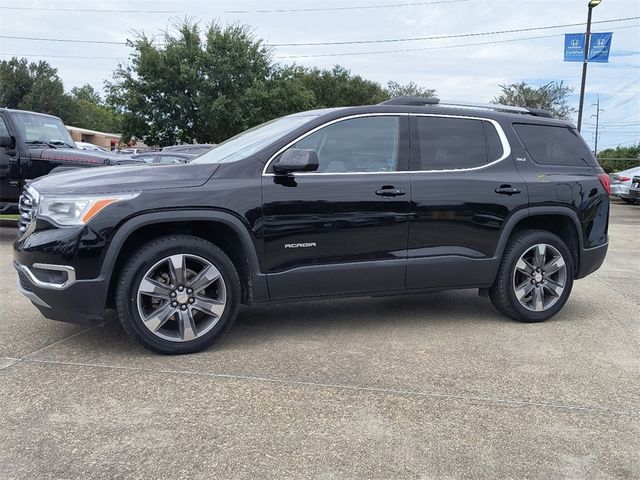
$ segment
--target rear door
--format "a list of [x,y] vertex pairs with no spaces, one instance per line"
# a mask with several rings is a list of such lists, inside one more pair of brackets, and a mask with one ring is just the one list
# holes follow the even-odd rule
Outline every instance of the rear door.
[[526,188],[513,163],[509,144],[500,125],[495,121],[482,118],[456,116],[412,115],[411,158],[412,216],[409,232],[407,279],[407,288],[476,287],[490,283],[497,269],[498,259],[494,258],[504,223],[514,210],[527,207]]
[[404,288],[410,193],[408,167],[408,115],[361,115],[334,121],[316,129],[288,147],[314,149],[318,155],[320,165],[318,171],[275,176],[269,167],[263,176],[264,254],[271,297],[275,299],[369,292],[387,292]]

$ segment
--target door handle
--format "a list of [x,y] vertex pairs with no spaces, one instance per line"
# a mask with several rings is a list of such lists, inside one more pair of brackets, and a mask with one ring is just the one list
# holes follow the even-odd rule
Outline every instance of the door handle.
[[381,188],[375,191],[375,194],[381,196],[388,197],[392,197],[405,195],[406,192],[389,185],[386,185]]
[[495,192],[499,194],[506,195],[512,195],[521,193],[521,189],[515,188],[510,185],[501,185],[501,186],[495,189]]

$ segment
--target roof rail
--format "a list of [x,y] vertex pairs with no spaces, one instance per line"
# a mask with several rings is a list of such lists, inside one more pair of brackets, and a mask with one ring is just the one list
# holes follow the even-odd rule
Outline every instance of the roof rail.
[[394,105],[417,106],[433,106],[435,105],[448,107],[469,108],[478,108],[504,112],[524,114],[549,118],[553,117],[551,113],[541,109],[498,104],[488,103],[490,104],[457,101],[447,101],[436,98],[418,97],[399,97],[380,103],[380,105]]
[[430,97],[398,97],[379,103],[379,105],[397,105],[416,106],[433,105],[441,103],[438,98]]

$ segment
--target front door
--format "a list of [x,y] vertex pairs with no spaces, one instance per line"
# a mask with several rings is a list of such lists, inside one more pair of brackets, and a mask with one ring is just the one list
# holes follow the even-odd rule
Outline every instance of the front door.
[[408,163],[408,117],[404,115],[367,115],[337,120],[310,132],[289,147],[316,150],[319,160],[318,171],[275,176],[269,167],[263,177],[264,255],[271,299],[277,299],[371,292],[386,292],[404,288],[410,195],[410,178],[406,171]]

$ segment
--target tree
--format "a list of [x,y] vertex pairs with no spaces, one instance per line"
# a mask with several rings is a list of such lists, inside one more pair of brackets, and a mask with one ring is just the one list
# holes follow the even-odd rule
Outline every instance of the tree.
[[141,35],[129,44],[134,50],[129,65],[118,65],[112,81],[106,83],[109,103],[114,104],[123,116],[124,138],[135,136],[150,144],[168,145],[179,142],[219,142],[253,125],[249,114],[252,109],[247,107],[250,98],[255,99],[256,84],[269,78],[270,68],[270,53],[260,40],[255,39],[248,27],[235,24],[223,28],[214,22],[206,28],[202,40],[200,26],[187,20],[177,25],[174,32],[168,31],[163,35],[162,46],[155,45],[151,38]]
[[354,75],[346,68],[336,65],[330,70],[315,68],[308,69],[298,68],[296,74],[302,81],[304,87],[314,93],[316,108],[352,106],[378,103],[388,99],[388,95],[378,83],[364,79],[358,75]]
[[404,85],[394,81],[389,81],[386,90],[389,98],[408,97],[417,97],[434,98],[436,95],[436,90],[419,87],[416,83],[410,82]]
[[68,125],[106,132],[119,132],[122,128],[122,117],[111,107],[106,105],[99,94],[91,85],[87,84],[83,86],[72,88],[69,95],[71,101],[68,116],[65,120]]
[[11,108],[37,111],[58,116],[64,119],[68,113],[70,105],[69,98],[65,95],[62,81],[57,74],[57,70],[44,61],[30,63],[24,58],[20,59],[13,57],[12,59],[0,61],[0,105]]
[[568,95],[572,93],[573,89],[564,85],[563,82],[550,82],[537,88],[526,84],[525,82],[500,85],[502,93],[493,99],[492,103],[502,104],[543,109],[552,113],[556,118],[567,119],[576,110],[568,105],[567,99]]

